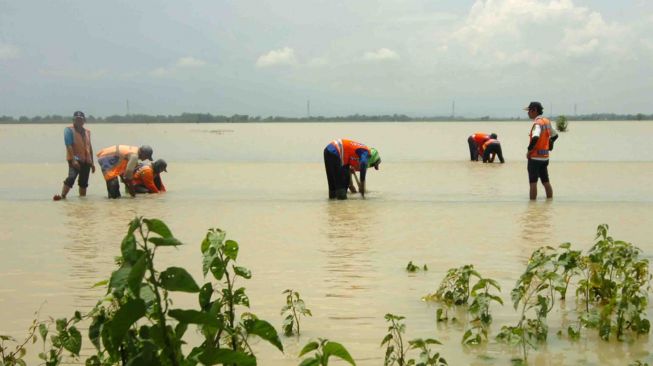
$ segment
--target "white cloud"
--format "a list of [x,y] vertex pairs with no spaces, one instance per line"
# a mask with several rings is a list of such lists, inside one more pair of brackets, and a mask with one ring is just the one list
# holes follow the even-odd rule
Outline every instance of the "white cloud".
[[0,43],[0,60],[6,60],[15,59],[20,57],[20,51],[17,47],[10,44],[2,43]]
[[188,56],[189,57],[184,57],[179,59],[177,62],[177,66],[180,67],[200,67],[206,65],[206,62],[200,59],[196,59],[196,58]]
[[297,62],[293,48],[285,47],[277,50],[273,50],[259,57],[256,63],[257,67],[268,67],[282,65],[293,65],[297,64]]
[[535,67],[557,62],[562,59],[593,57],[630,58],[631,51],[623,43],[631,38],[627,27],[606,22],[600,14],[581,6],[577,6],[570,0],[477,0],[472,7],[465,22],[451,33],[444,45],[438,46],[442,53],[451,50],[459,53],[459,57],[470,57],[476,60],[479,67],[492,67],[519,63]]
[[386,48],[382,48],[372,52],[366,52],[363,57],[364,60],[369,61],[379,61],[396,60],[400,59],[399,55],[395,52]]

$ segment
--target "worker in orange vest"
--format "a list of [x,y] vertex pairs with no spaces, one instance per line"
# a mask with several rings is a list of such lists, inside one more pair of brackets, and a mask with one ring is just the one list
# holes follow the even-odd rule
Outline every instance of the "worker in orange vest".
[[493,163],[497,156],[502,164],[505,163],[504,157],[503,157],[501,145],[497,138],[497,135],[493,133],[490,138],[483,144],[482,149],[483,153],[482,154],[483,163]]
[[481,150],[484,143],[491,138],[492,134],[493,135],[497,136],[493,133],[489,134],[481,132],[476,132],[467,138],[470,154],[470,161],[478,161],[480,155],[482,157],[482,152]]
[[553,144],[558,137],[558,135],[548,119],[543,117],[543,108],[541,103],[533,101],[525,109],[533,122],[529,135],[529,143],[526,156],[528,163],[527,167],[528,171],[530,188],[529,193],[530,200],[535,200],[537,197],[537,181],[540,180],[544,186],[547,198],[550,199],[554,196],[548,173],[549,157],[549,151],[553,149]]
[[365,185],[367,168],[372,167],[378,171],[381,160],[378,151],[363,144],[349,139],[340,139],[330,142],[324,150],[324,160],[328,183],[330,199],[347,199],[347,188],[351,189],[352,193],[356,192],[351,181],[351,175],[358,171],[360,172],[360,180],[359,191],[364,198],[366,191]]

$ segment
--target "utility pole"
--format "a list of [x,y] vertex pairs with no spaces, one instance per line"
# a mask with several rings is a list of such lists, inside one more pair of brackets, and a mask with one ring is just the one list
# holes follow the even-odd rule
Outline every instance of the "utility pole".
[[577,116],[577,104],[574,104],[574,116]]
[[451,115],[452,119],[455,119],[455,100],[453,100],[452,103],[452,111]]
[[310,100],[311,99],[307,100],[307,116],[310,120],[311,115],[310,108]]
[[130,108],[129,101],[127,98],[126,103],[126,115],[129,116],[130,114]]

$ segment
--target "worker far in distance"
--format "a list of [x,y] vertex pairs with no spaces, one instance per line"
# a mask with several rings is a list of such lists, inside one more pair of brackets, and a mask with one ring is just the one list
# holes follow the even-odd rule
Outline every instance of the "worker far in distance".
[[495,158],[498,157],[500,162],[504,163],[505,161],[503,157],[501,146],[496,133],[491,133],[489,134],[481,132],[476,132],[468,137],[468,143],[471,161],[477,161],[482,158],[483,163],[490,163],[494,162]]

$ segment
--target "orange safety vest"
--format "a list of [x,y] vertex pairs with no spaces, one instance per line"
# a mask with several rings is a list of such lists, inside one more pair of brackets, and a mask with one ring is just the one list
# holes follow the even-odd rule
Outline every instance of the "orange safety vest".
[[538,160],[545,160],[549,158],[549,143],[551,127],[550,121],[546,118],[539,116],[535,118],[534,123],[529,134],[530,141],[532,141],[533,135],[533,130],[537,124],[541,129],[539,138],[533,149],[529,152],[529,157]]
[[477,132],[472,135],[471,136],[479,147],[483,146],[484,142],[488,140],[490,138],[489,134]]
[[150,193],[154,193],[165,192],[165,188],[161,182],[161,190],[157,187],[154,181],[155,175],[154,170],[150,162],[144,162],[137,167],[134,173],[133,178],[133,185],[142,185],[148,189]]
[[498,142],[498,140],[494,139],[488,139],[483,145],[482,147],[483,151],[486,149],[489,144],[496,142]]
[[127,166],[130,154],[138,154],[138,147],[125,145],[115,145],[102,149],[97,153],[98,161],[103,173],[105,180],[109,181],[123,174]]
[[65,128],[71,129],[73,134],[72,154],[67,148],[66,151],[66,159],[70,161],[71,160],[75,159],[81,162],[90,163],[92,162],[91,149],[91,141],[90,130],[84,129],[84,134],[80,133],[75,128],[73,124]]
[[356,171],[360,171],[360,158],[358,154],[356,154],[356,150],[361,148],[367,150],[371,157],[370,148],[363,144],[352,140],[346,139],[339,139],[331,142],[332,145],[334,145],[338,152],[341,159],[341,166],[349,165],[353,167]]

